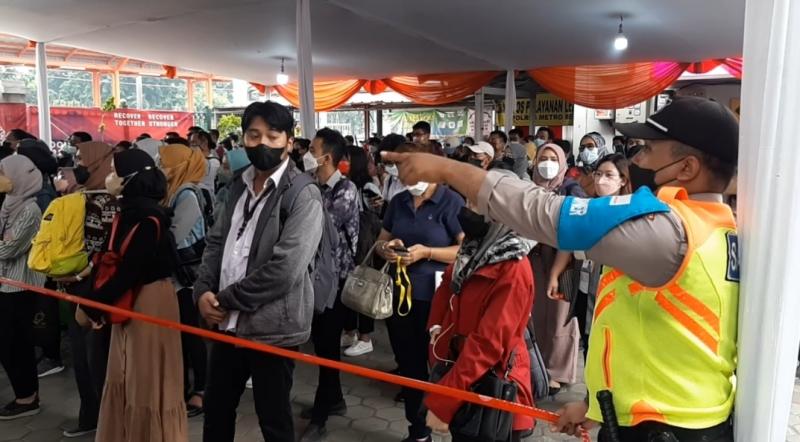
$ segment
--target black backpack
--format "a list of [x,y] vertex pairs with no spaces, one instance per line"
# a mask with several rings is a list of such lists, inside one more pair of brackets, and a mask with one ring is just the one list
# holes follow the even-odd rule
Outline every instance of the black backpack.
[[[333,307],[340,283],[340,267],[336,254],[336,249],[339,243],[339,236],[337,228],[328,214],[323,202],[324,225],[322,237],[314,258],[308,269],[313,283],[314,293],[314,310],[317,314],[322,313],[327,309]],[[290,179],[290,185],[281,196],[280,209],[280,232],[282,233],[285,222],[289,215],[297,197],[304,188],[309,185],[318,185],[314,178],[307,174],[300,174]],[[344,181],[340,180],[337,186]]]
[[374,211],[365,208],[359,212],[359,229],[358,242],[356,246],[355,262],[358,266],[364,261],[372,247],[376,241],[382,229],[382,222],[380,218]]

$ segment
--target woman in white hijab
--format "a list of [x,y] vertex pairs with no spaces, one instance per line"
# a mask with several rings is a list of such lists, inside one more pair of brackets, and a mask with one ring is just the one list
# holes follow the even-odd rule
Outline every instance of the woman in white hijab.
[[[12,155],[0,161],[0,191],[6,195],[0,210],[0,275],[10,279],[41,287],[45,280],[44,275],[31,271],[26,264],[32,240],[38,231],[42,215],[36,201],[36,195],[42,188],[42,174],[30,159],[21,155]],[[37,295],[3,283],[0,287],[0,361],[8,376],[16,398],[0,410],[0,420],[10,420],[39,413],[38,381],[34,348],[33,326],[34,304]]]

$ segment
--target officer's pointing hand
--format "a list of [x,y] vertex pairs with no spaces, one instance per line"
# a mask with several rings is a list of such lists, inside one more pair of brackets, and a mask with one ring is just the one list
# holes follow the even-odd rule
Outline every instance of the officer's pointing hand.
[[421,181],[431,183],[440,183],[445,181],[445,171],[448,166],[449,160],[443,157],[430,154],[414,153],[405,153],[383,152],[382,157],[384,162],[396,163],[399,170],[399,177],[402,183],[408,185],[413,185]]

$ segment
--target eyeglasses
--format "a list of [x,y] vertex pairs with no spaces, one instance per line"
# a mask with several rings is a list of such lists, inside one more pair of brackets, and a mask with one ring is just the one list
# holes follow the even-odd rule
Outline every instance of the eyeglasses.
[[596,171],[592,173],[592,174],[595,179],[599,179],[604,177],[608,179],[612,179],[612,180],[621,178],[620,175],[608,172]]

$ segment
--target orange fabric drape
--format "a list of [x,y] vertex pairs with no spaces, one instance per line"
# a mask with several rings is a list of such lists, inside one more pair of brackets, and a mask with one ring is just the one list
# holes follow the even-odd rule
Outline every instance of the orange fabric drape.
[[686,71],[688,72],[698,74],[708,72],[721,65],[728,73],[741,80],[742,74],[742,57],[728,57],[730,58],[718,59],[710,59],[690,64]]
[[472,95],[479,89],[490,83],[500,72],[496,71],[488,72],[474,72],[450,74],[438,74],[414,76],[396,76],[380,80],[388,87],[418,104],[431,105],[440,105],[458,101]]
[[165,77],[171,79],[177,78],[176,77],[177,73],[177,68],[174,66],[166,65],[162,65],[165,71]]
[[610,65],[591,65],[575,67],[556,67],[535,69],[528,72],[536,82],[548,91],[573,103],[596,109],[614,109],[626,107],[647,100],[672,84],[688,68],[688,63],[666,62],[647,62]]
[[[363,87],[367,80],[345,80],[343,81],[322,81],[314,82],[314,89],[315,111],[327,111],[332,110],[344,104]],[[272,86],[274,90],[294,106],[298,108],[300,103],[299,94],[297,83]]]
[[250,85],[254,87],[261,95],[265,95],[267,90],[265,85],[260,83],[258,83],[250,82]]

